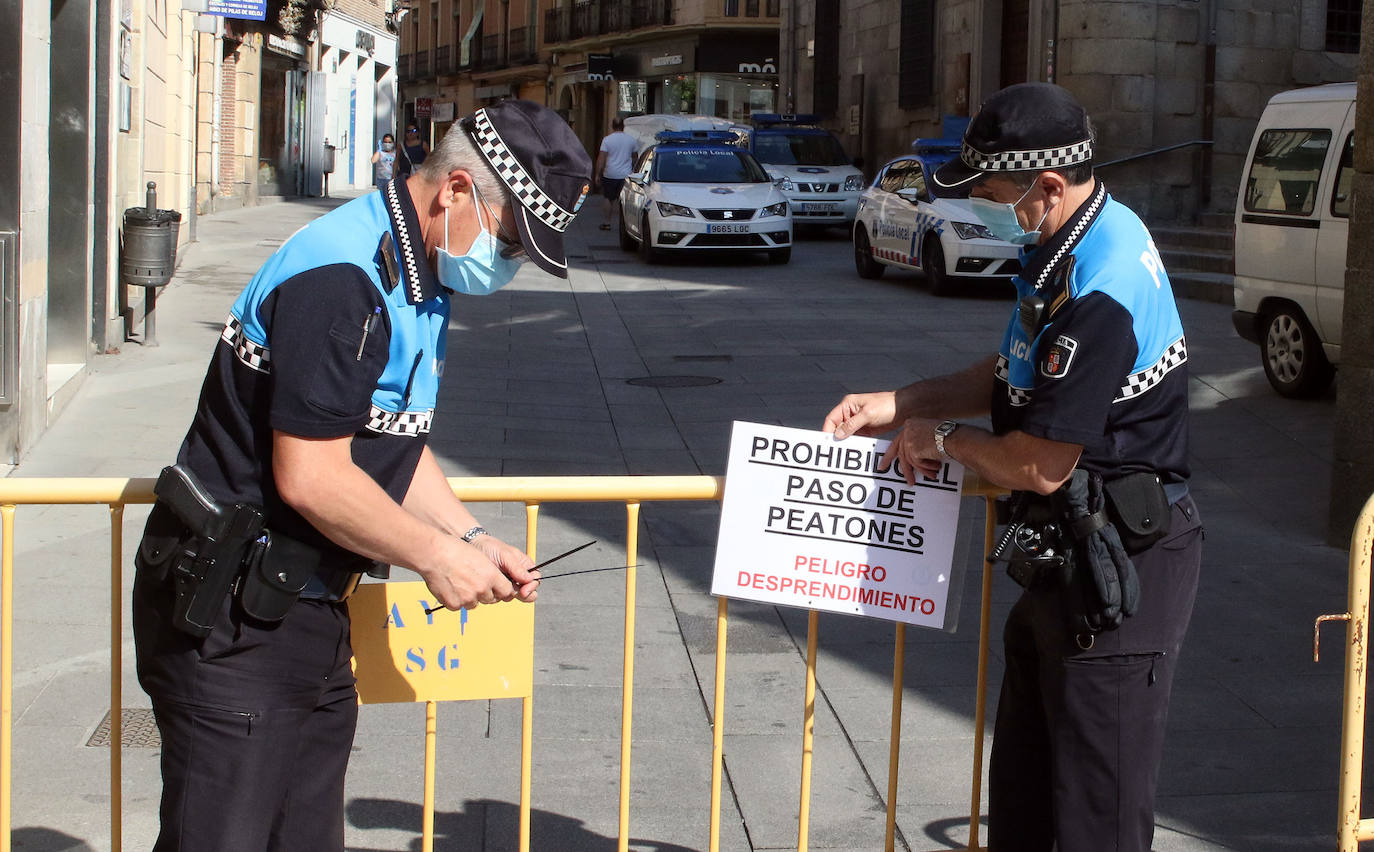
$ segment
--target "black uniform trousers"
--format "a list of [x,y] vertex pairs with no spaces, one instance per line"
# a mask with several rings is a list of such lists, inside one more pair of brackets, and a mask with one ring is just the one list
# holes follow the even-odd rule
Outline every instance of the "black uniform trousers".
[[344,781],[356,726],[357,702],[346,604],[300,599],[280,624],[268,624],[250,619],[227,597],[211,634],[203,642],[171,626],[172,594],[170,579],[156,583],[140,573],[134,585],[133,618],[139,680],[151,699],[162,743],[161,831],[153,852],[342,852],[344,820]]
[[1142,585],[1140,607],[1117,629],[1096,634],[1090,649],[1082,649],[1069,628],[1072,590],[1026,591],[1012,608],[1004,632],[1006,667],[997,710],[989,773],[989,851],[994,852],[1049,852],[1057,847],[1058,852],[1149,852],[1154,830],[1154,801],[1173,675],[1193,607],[1200,571],[1202,531],[1195,504],[1186,496],[1173,506],[1170,535],[1133,558]]

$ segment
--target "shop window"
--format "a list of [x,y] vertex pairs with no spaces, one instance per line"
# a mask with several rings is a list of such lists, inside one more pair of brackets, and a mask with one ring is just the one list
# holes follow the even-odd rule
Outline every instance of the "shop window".
[[1362,9],[1362,0],[1328,0],[1326,18],[1326,50],[1331,52],[1350,53],[1359,53],[1360,45],[1360,29]]
[[935,0],[902,0],[901,5],[898,105],[904,109],[930,105],[933,99],[934,81],[935,29]]

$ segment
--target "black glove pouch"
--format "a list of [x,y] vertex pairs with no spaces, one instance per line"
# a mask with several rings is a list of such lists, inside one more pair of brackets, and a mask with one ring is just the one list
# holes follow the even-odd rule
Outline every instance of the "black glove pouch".
[[322,554],[320,550],[278,533],[267,531],[257,541],[253,542],[245,559],[246,567],[241,581],[239,601],[245,613],[255,619],[268,622],[277,622],[283,619],[319,566]]
[[1126,551],[1133,554],[1142,552],[1167,535],[1171,524],[1171,508],[1164,488],[1158,475],[1152,472],[1142,472],[1128,475],[1103,483],[1110,515]]
[[191,535],[186,527],[166,505],[159,502],[154,504],[146,523],[142,538],[136,551],[134,560],[137,570],[156,583],[164,580],[174,559],[182,549],[182,543]]

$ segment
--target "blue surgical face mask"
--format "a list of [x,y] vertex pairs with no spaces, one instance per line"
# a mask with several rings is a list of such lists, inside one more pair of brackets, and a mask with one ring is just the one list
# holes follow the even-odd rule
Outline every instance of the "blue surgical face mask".
[[507,257],[500,249],[497,237],[482,226],[476,188],[473,184],[472,196],[474,208],[478,213],[479,231],[468,251],[462,256],[451,255],[447,250],[448,236],[448,208],[445,209],[445,245],[437,250],[437,277],[442,285],[458,293],[469,295],[488,295],[502,288],[512,280],[526,256]]
[[971,210],[994,237],[1016,245],[1025,246],[1037,244],[1041,235],[1039,229],[1050,209],[1048,205],[1035,230],[1027,232],[1020,224],[1015,208],[1036,187],[1034,182],[1015,203],[1001,203],[979,197],[970,197]]

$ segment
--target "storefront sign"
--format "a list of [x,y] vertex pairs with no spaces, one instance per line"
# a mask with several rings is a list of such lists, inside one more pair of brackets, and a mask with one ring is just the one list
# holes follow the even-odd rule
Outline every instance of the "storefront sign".
[[362,30],[357,30],[355,37],[355,45],[358,49],[370,54],[376,51],[376,37],[372,33]]
[[587,77],[589,81],[615,81],[613,54],[605,53],[587,55]]
[[734,423],[712,585],[712,594],[753,601],[874,617],[951,631],[957,622],[961,569],[955,558],[963,467],[948,461],[934,478],[919,477],[909,486],[898,466],[882,467],[881,460],[889,442],[859,437],[840,441],[823,432],[739,422]]
[[267,4],[266,0],[215,0],[207,0],[206,7],[207,14],[240,19],[265,20]]
[[660,56],[651,58],[650,65],[655,68],[668,67],[682,64],[683,60],[682,55],[676,55]]
[[450,122],[454,120],[455,112],[455,104],[452,102],[438,102],[433,104],[432,111],[432,120],[437,123]]
[[415,103],[415,115],[417,118],[428,117],[432,116],[432,109],[433,103],[431,98],[416,98]]
[[725,73],[777,74],[777,39],[753,34],[737,34],[730,37],[703,39],[697,51],[698,70]]
[[275,34],[269,33],[267,45],[269,49],[284,54],[300,58],[304,58],[306,54],[306,47],[295,39],[284,38]]

